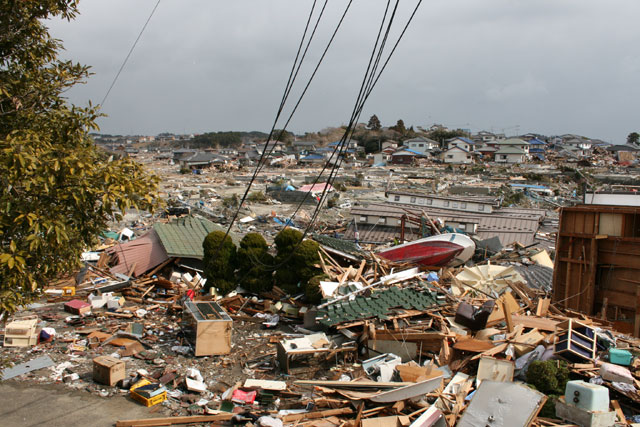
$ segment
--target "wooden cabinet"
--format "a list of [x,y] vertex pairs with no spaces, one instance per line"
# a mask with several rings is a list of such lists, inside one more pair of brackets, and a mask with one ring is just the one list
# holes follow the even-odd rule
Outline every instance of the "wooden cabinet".
[[217,304],[209,301],[201,302],[186,301],[183,312],[182,327],[188,339],[194,348],[194,352],[195,356],[217,355],[228,354],[231,350],[232,320],[228,314]]

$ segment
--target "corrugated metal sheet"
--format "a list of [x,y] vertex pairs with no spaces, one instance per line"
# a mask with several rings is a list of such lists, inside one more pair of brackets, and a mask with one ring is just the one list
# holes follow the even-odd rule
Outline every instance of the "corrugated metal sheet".
[[[400,239],[400,227],[376,226],[366,225],[364,226],[358,226],[359,237],[358,242],[363,243],[382,244],[392,242],[396,239]],[[422,237],[419,233],[417,229],[413,229],[405,228],[405,239],[409,241],[418,239]],[[351,223],[344,234],[344,240],[354,241],[354,236],[355,228]]]
[[110,269],[112,273],[128,274],[132,267],[135,265],[133,276],[139,276],[151,270],[165,261],[169,258],[156,232],[153,230],[134,240],[116,245],[108,249],[107,253],[116,256],[117,264]]
[[[472,236],[481,240],[497,236],[504,246],[517,242],[527,246],[535,242],[535,235],[539,227],[541,218],[541,210],[531,209],[508,209],[504,210],[500,209],[489,214],[469,213],[440,208],[422,207],[416,210],[416,206],[395,204],[371,204],[366,207],[353,207],[350,212],[354,216],[366,216],[394,218],[398,219],[409,211],[411,215],[419,216],[423,209],[433,220],[439,218],[446,222],[452,221],[478,224],[476,234]],[[400,236],[400,227],[364,226],[359,224],[360,238],[361,242],[379,243],[392,241]],[[406,233],[406,239],[411,240],[419,237],[418,229],[413,234],[407,223]],[[351,226],[347,232],[352,239],[353,231]],[[367,227],[374,227],[371,231]]]
[[482,231],[473,236],[475,238],[479,240],[487,239],[495,236],[499,238],[502,245],[505,246],[509,245],[515,242],[517,242],[525,246],[527,246],[536,242],[535,237],[535,232],[513,232],[491,231]]

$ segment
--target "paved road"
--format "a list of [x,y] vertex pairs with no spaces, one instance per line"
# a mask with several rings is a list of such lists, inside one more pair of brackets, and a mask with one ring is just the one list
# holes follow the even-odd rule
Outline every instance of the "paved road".
[[160,417],[161,413],[150,413],[151,408],[147,408],[122,396],[102,398],[85,391],[73,391],[61,384],[43,385],[29,385],[10,381],[0,383],[0,426],[23,427],[29,426],[72,427],[113,427],[118,420]]

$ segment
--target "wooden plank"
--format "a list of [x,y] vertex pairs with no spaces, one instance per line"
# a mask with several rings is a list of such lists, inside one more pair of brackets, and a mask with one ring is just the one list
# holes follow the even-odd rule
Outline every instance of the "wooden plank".
[[[504,312],[507,329],[509,333],[513,332],[514,328],[511,312],[509,307],[507,301],[503,299],[502,304]],[[505,295],[506,297],[506,292]]]
[[540,298],[537,303],[536,310],[536,316],[544,317],[547,315],[549,308],[550,303],[550,299],[545,297],[546,298]]
[[467,351],[479,353],[495,348],[491,342],[487,341],[478,340],[473,338],[464,338],[459,340],[454,344],[453,348],[457,350],[463,351]]
[[540,318],[532,316],[516,315],[511,315],[514,325],[521,325],[527,328],[537,329],[545,331],[549,331],[554,332],[556,325],[560,322],[545,318]]
[[340,388],[371,388],[375,389],[388,388],[397,388],[415,384],[412,382],[387,382],[365,381],[340,381],[318,380],[298,380],[293,383],[299,385],[305,385],[329,387]]
[[116,422],[116,427],[141,427],[162,426],[166,426],[182,424],[201,423],[208,423],[218,421],[228,421],[235,415],[231,413],[223,413],[225,414],[209,415],[183,416],[177,417],[168,417],[152,418],[132,420],[122,420]]
[[332,409],[321,411],[317,411],[305,413],[297,414],[292,414],[283,416],[282,419],[283,423],[286,423],[306,419],[312,419],[325,418],[330,416],[351,414],[355,411],[347,406],[342,408]]
[[639,338],[640,334],[640,287],[636,289],[636,296],[635,300],[636,302],[634,324],[634,336]]
[[626,425],[627,421],[625,416],[617,400],[611,400],[610,402],[612,407],[613,407],[618,417],[620,422]]

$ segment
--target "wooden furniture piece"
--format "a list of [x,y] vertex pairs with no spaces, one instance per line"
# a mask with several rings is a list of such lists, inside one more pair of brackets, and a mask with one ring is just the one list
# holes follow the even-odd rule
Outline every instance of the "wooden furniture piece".
[[595,359],[596,353],[596,343],[597,337],[594,329],[573,319],[569,319],[557,325],[556,334],[556,340],[554,346],[554,353],[571,362],[578,363]]
[[228,354],[231,350],[232,320],[230,316],[215,302],[207,301],[199,302],[187,301],[184,306],[182,324],[183,331],[194,348],[194,356],[217,355]]

